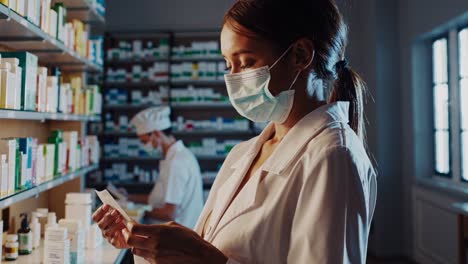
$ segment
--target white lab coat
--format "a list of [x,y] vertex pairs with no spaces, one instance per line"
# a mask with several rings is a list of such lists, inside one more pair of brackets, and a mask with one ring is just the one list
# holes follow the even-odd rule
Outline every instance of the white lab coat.
[[[225,213],[227,206],[261,147],[274,131],[273,124],[268,125],[259,136],[238,145],[232,150],[220,170],[195,230],[201,235],[205,225],[204,238],[219,249],[231,259],[227,263],[290,263],[294,264],[323,263],[365,263],[369,231],[376,201],[376,174],[361,141],[348,124],[348,114],[349,102],[339,102],[320,107],[300,120],[289,132],[268,159],[247,183]],[[210,221],[205,223],[211,211]]]
[[169,148],[165,159],[160,161],[160,175],[149,197],[148,202],[153,208],[160,208],[166,203],[177,205],[175,216],[176,222],[190,228],[194,228],[197,220],[203,207],[203,192],[202,179],[199,166],[196,158],[191,151],[187,149],[181,141],[178,141]]

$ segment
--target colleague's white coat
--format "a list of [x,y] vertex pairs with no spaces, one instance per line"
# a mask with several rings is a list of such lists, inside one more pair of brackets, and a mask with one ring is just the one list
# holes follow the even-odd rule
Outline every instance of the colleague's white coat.
[[304,117],[287,134],[266,162],[251,178],[226,210],[227,206],[261,147],[274,131],[272,123],[259,136],[236,146],[232,151],[221,168],[195,230],[200,234],[205,226],[204,238],[219,249],[231,259],[227,263],[290,263],[294,264],[323,263],[365,263],[369,230],[374,211],[376,199],[376,174],[360,140],[348,124],[348,114],[349,102],[339,102],[323,106]]
[[148,203],[155,208],[161,207],[167,203],[176,205],[175,220],[178,223],[190,228],[194,228],[203,206],[203,192],[202,179],[198,163],[192,152],[185,147],[181,141],[176,141],[168,150],[165,159],[160,161],[160,175],[149,197]]

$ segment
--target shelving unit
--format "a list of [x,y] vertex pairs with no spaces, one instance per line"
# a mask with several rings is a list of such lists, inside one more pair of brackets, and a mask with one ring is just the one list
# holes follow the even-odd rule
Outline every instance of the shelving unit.
[[[27,51],[37,56],[39,66],[52,68],[57,66],[62,73],[62,78],[68,82],[71,77],[81,77],[84,81],[89,74],[102,74],[103,66],[81,55],[58,40],[27,19],[0,3],[0,51]],[[100,164],[94,164],[57,177],[25,190],[18,191],[10,196],[0,199],[0,206],[5,228],[9,228],[10,232],[16,231],[19,224],[19,213],[35,211],[39,207],[48,208],[57,215],[57,220],[65,217],[65,207],[64,203],[66,192],[83,192],[85,185],[86,174],[98,170]],[[40,144],[48,142],[48,138],[53,130],[77,131],[80,139],[87,135],[87,125],[91,122],[101,122],[101,116],[92,116],[71,114],[25,111],[0,109],[0,118],[2,125],[0,132],[0,138],[16,138],[33,137],[37,139]],[[94,25],[103,27],[105,23],[104,16],[99,13],[97,7],[90,5],[88,0],[54,0],[52,2],[63,2],[68,11],[67,22],[75,18]],[[85,80],[83,87],[87,84]],[[91,27],[87,27],[88,32]]]
[[102,72],[102,66],[96,64],[81,56],[54,38],[49,35],[40,28],[4,5],[0,4],[0,45],[6,46],[17,51],[28,51],[37,55],[40,63],[46,66],[59,66],[64,71],[70,71],[75,72],[79,71]]
[[29,198],[36,197],[40,194],[65,183],[80,177],[84,175],[97,169],[99,165],[91,165],[91,166],[84,168],[78,170],[58,177],[52,180],[23,191],[19,191],[13,195],[0,199],[0,209],[2,209],[11,206],[11,205]]
[[73,114],[53,113],[46,113],[40,112],[26,111],[10,110],[0,109],[0,119],[26,120],[39,121],[43,122],[48,120],[65,121],[82,121],[86,122],[91,121],[100,121],[102,117],[98,116],[94,116],[78,115]]
[[[169,56],[156,58],[146,56],[139,59],[125,57],[124,59],[106,58],[104,72],[126,69],[128,79],[128,71],[134,66],[149,67],[158,62],[168,63],[169,75],[172,76],[171,68],[172,64],[191,63],[217,63],[224,63],[224,59],[218,50],[218,54],[181,56],[176,56],[173,48],[181,45],[190,46],[193,41],[212,42],[218,42],[219,32],[217,30],[210,32],[161,32],[151,33],[111,32],[106,35],[106,49],[117,47],[120,41],[130,42],[134,40],[142,40],[145,48],[145,42],[150,41],[155,44],[162,38],[167,38],[171,49]],[[142,81],[137,83],[129,81],[121,82],[111,82],[105,78],[104,85],[104,92],[108,89],[121,89],[129,92],[136,90],[144,92],[157,91],[163,86],[168,86],[170,99],[174,89],[186,88],[189,86],[196,90],[202,88],[209,88],[227,98],[227,93],[225,87],[225,82],[217,74],[214,78],[200,77],[200,79],[177,79],[169,78],[169,81],[157,82]],[[187,120],[209,120],[214,116],[226,118],[241,118],[227,100],[215,101],[193,102],[186,101],[179,102],[166,98],[161,100],[166,104],[171,107],[173,120],[180,116]],[[218,140],[245,140],[255,135],[252,124],[250,124],[249,129],[244,131],[234,130],[214,130],[172,131],[175,137],[184,141],[187,146],[192,142],[200,141],[205,138],[214,138]],[[113,164],[126,164],[130,167],[135,166],[142,168],[154,168],[158,166],[154,163],[159,159],[152,157],[141,157],[137,158],[127,157],[114,158],[108,157],[102,159],[101,172]],[[112,113],[114,121],[120,115],[128,116],[128,120],[139,111],[151,105],[136,105],[129,102],[117,104],[110,104],[104,101],[104,116],[108,113]],[[227,155],[196,155],[202,171],[217,171]],[[103,131],[99,132],[101,142],[114,142],[121,138],[136,138],[135,134],[130,131],[105,130],[106,124],[102,123]],[[116,181],[117,186],[125,187],[138,190],[135,186],[139,184],[138,182],[128,183],[120,183]],[[106,182],[96,183],[91,184],[105,187]],[[209,190],[212,184],[204,184],[205,189]]]

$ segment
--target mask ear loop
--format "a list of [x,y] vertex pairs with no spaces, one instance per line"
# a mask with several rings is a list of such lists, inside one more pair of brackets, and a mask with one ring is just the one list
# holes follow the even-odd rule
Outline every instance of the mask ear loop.
[[298,72],[296,76],[291,84],[289,89],[287,90],[290,91],[292,89],[298,78],[302,71],[303,71],[309,67],[312,63],[315,56],[315,52],[314,50],[313,55],[310,61],[306,66],[306,67]]
[[295,44],[291,44],[283,54],[272,64],[273,65],[269,67],[269,71],[270,70],[285,56],[292,47]]

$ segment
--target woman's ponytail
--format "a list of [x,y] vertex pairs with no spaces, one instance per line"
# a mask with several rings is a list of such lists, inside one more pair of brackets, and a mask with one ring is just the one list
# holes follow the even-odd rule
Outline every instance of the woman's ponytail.
[[340,101],[346,101],[350,103],[349,112],[349,122],[350,126],[362,140],[364,143],[365,141],[364,111],[364,104],[363,99],[366,92],[366,85],[360,76],[352,69],[348,65],[346,59],[338,62],[335,66],[337,77],[334,83],[332,91],[329,98],[329,103]]

